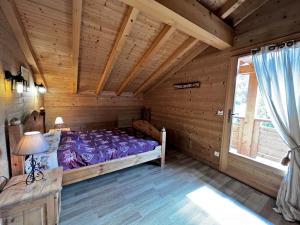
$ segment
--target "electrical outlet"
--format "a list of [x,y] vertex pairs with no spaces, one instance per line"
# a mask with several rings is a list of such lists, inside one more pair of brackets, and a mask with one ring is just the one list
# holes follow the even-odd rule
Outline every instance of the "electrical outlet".
[[214,151],[214,156],[219,157],[220,157],[220,152],[216,151]]
[[218,110],[217,113],[218,116],[223,116],[224,115],[224,111],[222,110]]

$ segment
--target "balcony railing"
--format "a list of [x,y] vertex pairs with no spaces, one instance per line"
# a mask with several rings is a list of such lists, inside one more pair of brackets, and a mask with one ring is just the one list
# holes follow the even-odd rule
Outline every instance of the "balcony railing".
[[237,153],[248,156],[252,158],[257,158],[257,157],[266,159],[270,160],[274,162],[280,162],[287,152],[289,148],[283,141],[273,126],[270,120],[264,119],[254,119],[253,130],[251,141],[250,151],[246,153],[242,151],[243,145],[246,142],[243,139],[247,138],[247,136],[243,135],[245,123],[245,118],[243,117],[234,116],[233,119],[231,135],[231,149],[235,149]]

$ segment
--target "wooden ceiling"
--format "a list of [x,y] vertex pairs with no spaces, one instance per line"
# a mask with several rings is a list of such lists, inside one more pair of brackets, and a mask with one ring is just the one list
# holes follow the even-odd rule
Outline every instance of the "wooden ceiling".
[[181,1],[159,0],[40,0],[1,0],[0,4],[1,8],[13,30],[24,54],[35,75],[36,80],[45,84],[51,93],[72,93],[100,95],[104,91],[110,91],[120,95],[125,92],[131,92],[135,95],[142,93],[163,79],[168,71],[175,72],[190,60],[210,46],[223,50],[231,46],[233,38],[233,28],[263,4],[266,0],[189,0]]

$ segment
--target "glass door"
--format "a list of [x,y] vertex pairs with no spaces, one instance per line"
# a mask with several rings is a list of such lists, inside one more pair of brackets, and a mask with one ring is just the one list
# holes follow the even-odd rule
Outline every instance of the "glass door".
[[257,83],[256,76],[252,61],[251,56],[246,56],[238,58],[234,100],[231,125],[230,144],[229,152],[240,156],[250,158],[256,161],[281,169],[285,169],[286,167],[281,166],[280,162],[288,150],[288,146],[284,143],[271,122],[270,117],[259,91]]

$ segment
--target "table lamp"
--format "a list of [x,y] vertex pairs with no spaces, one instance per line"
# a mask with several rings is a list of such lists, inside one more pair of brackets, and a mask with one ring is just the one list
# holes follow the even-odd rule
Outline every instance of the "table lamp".
[[34,158],[34,154],[45,152],[49,149],[49,146],[43,135],[39,132],[37,131],[33,131],[31,132],[26,132],[19,142],[16,148],[15,150],[14,148],[13,154],[16,155],[22,156],[31,155],[31,171],[28,175],[26,179],[26,183],[27,185],[35,182],[36,181],[43,179],[44,175],[42,171],[37,167],[36,166],[36,161]]
[[61,129],[64,123],[63,118],[61,117],[56,117],[55,121],[55,125],[57,129]]

